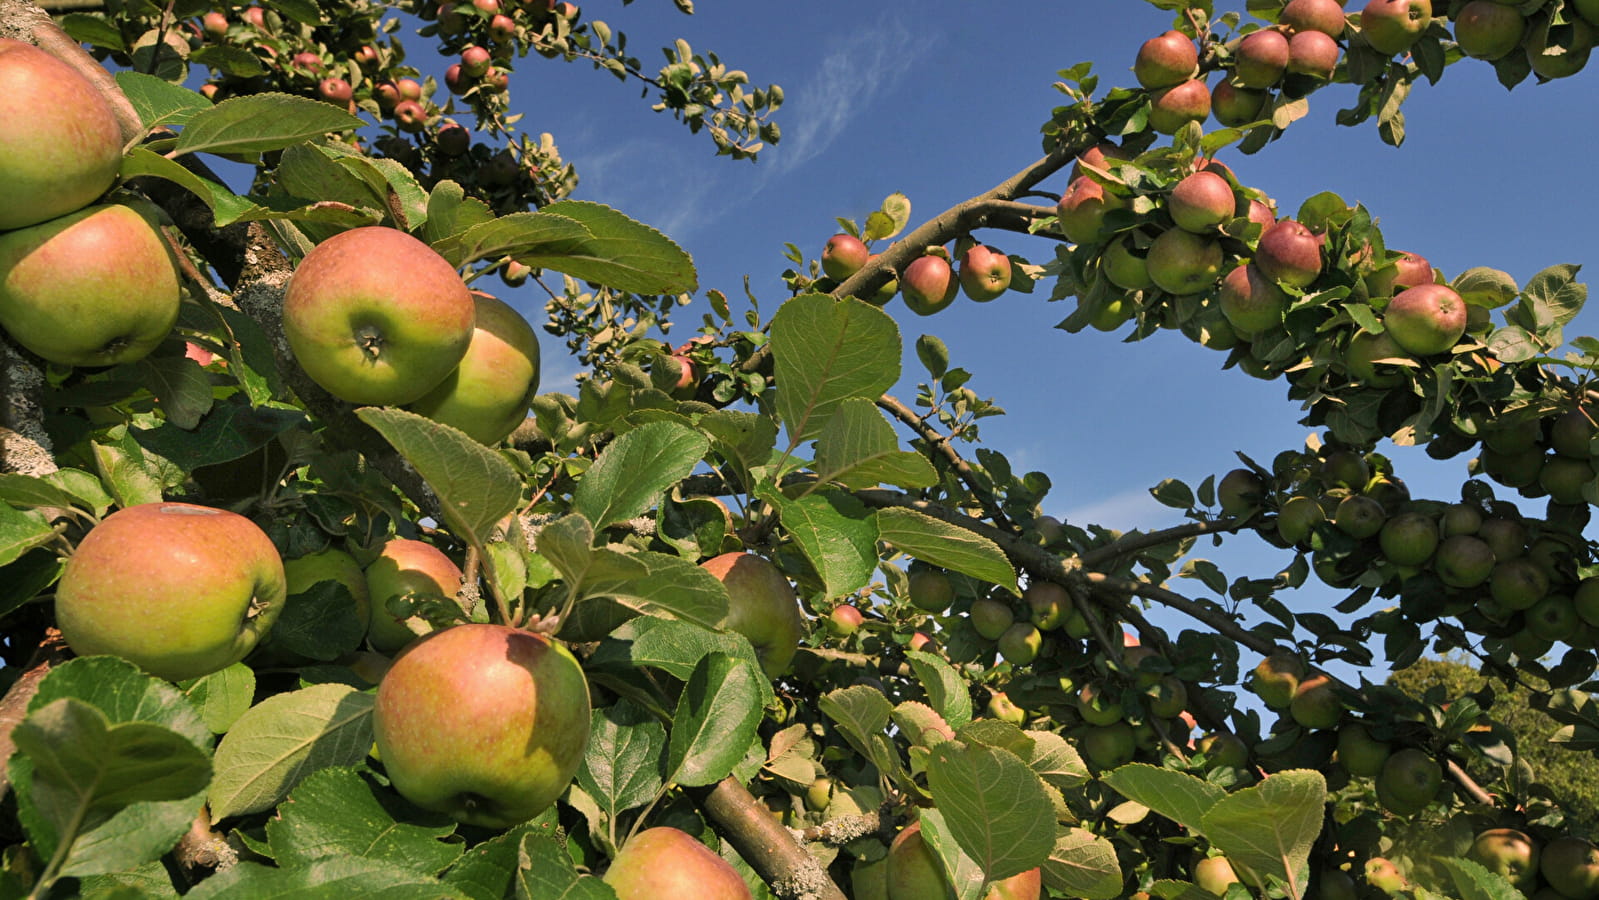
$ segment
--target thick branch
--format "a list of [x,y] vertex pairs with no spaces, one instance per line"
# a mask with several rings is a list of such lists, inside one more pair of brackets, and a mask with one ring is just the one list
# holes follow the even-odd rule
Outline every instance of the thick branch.
[[1105,565],[1118,557],[1183,539],[1208,534],[1235,532],[1246,523],[1241,519],[1228,518],[1214,521],[1187,523],[1169,528],[1147,533],[1130,534],[1107,545],[1087,551],[1078,556],[1086,568],[1095,568]]
[[43,424],[46,381],[43,372],[8,340],[0,335],[0,473],[42,476],[57,470],[51,443]]
[[729,777],[711,788],[701,788],[691,791],[696,801],[712,819],[732,845],[779,897],[812,900],[846,900],[845,896],[831,880],[816,859],[783,827],[772,818],[769,811],[736,779]]
[[[67,660],[67,647],[59,632],[53,628],[48,630],[23,672],[0,700],[0,760],[9,759],[15,748],[12,738],[13,729],[25,718],[30,703],[38,691],[39,683],[54,667]],[[8,769],[0,765],[0,799],[9,788]]]

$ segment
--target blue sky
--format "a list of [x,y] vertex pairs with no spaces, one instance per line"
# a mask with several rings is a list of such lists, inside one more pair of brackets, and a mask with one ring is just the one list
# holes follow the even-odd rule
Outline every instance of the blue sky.
[[[694,17],[680,16],[666,0],[635,3],[590,0],[583,13],[629,33],[631,49],[651,67],[659,64],[658,48],[678,36],[748,72],[753,83],[784,85],[783,140],[752,165],[713,158],[708,140],[648,111],[637,88],[580,67],[526,62],[513,83],[513,101],[531,132],[550,131],[583,178],[577,196],[610,204],[667,232],[695,256],[702,285],[738,298],[746,274],[768,313],[781,300],[784,241],[817,255],[839,215],[861,219],[892,191],[907,193],[918,221],[991,186],[1042,155],[1037,131],[1061,97],[1051,86],[1060,70],[1086,59],[1107,85],[1133,85],[1130,66],[1139,43],[1171,26],[1171,15],[1137,0],[972,3],[968,0],[891,0],[870,4],[805,4],[698,0]],[[1167,476],[1197,482],[1236,466],[1235,449],[1265,461],[1308,435],[1283,387],[1220,368],[1224,357],[1167,332],[1135,345],[1093,331],[1072,335],[1052,327],[1071,311],[1071,302],[1048,304],[1044,287],[1031,297],[1013,293],[980,307],[964,299],[936,318],[916,318],[897,300],[887,308],[899,321],[908,349],[918,334],[936,333],[950,346],[955,363],[977,373],[970,387],[1004,405],[1010,415],[983,422],[985,442],[1007,454],[1017,468],[1043,470],[1056,484],[1044,510],[1080,524],[1149,529],[1180,521],[1148,498],[1147,489]],[[1451,278],[1472,265],[1500,267],[1521,282],[1550,263],[1584,263],[1594,247],[1588,222],[1590,151],[1599,135],[1591,75],[1505,91],[1485,64],[1468,61],[1450,68],[1439,86],[1418,85],[1407,106],[1409,140],[1401,150],[1382,144],[1373,125],[1337,128],[1333,115],[1354,101],[1354,88],[1338,85],[1313,96],[1310,115],[1260,155],[1222,154],[1244,181],[1268,192],[1286,212],[1323,189],[1364,204],[1378,216],[1390,247],[1420,252]],[[1454,499],[1469,455],[1438,464],[1416,449],[1386,448],[1417,496]],[[1245,536],[1235,549],[1206,550],[1231,576],[1273,574],[1291,558]],[[979,235],[1009,252],[1046,260],[1051,242],[995,232]],[[1292,605],[1313,608],[1334,603],[1341,593],[1307,589]],[[547,390],[557,387],[575,367],[555,357],[545,363]],[[910,400],[920,367],[908,353],[899,397]],[[681,311],[679,336],[697,327],[703,304]],[[1596,313],[1581,316],[1567,335],[1593,333]],[[535,318],[538,298],[524,290],[515,296]],[[1058,176],[1041,187],[1059,193],[1066,179]]]

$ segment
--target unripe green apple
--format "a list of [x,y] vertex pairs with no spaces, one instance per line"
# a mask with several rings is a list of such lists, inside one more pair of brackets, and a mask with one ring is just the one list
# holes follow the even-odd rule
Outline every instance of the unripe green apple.
[[1361,540],[1377,535],[1384,528],[1386,516],[1379,502],[1363,494],[1354,494],[1343,499],[1339,504],[1334,516],[1334,523],[1337,528],[1352,537]]
[[911,604],[926,612],[941,613],[948,609],[954,598],[954,590],[947,574],[938,571],[926,570],[919,570],[909,574],[907,591]]
[[[1112,284],[1127,291],[1140,291],[1152,286],[1146,258],[1134,252],[1129,238],[1124,237],[1108,244],[1101,258],[1101,271]],[[1112,330],[1130,317],[1131,307],[1113,329],[1100,328],[1100,330]]]
[[1445,584],[1457,588],[1472,588],[1485,582],[1490,576],[1496,561],[1490,547],[1481,539],[1471,535],[1458,534],[1443,538],[1435,554],[1433,564],[1434,571]]
[[1042,645],[1042,636],[1038,628],[1030,622],[1016,622],[1001,633],[997,641],[998,651],[1005,660],[1016,666],[1024,666],[1036,659]]
[[1176,295],[1194,294],[1213,286],[1220,277],[1224,254],[1220,243],[1214,239],[1174,227],[1157,236],[1151,244],[1146,257],[1147,272],[1154,284],[1165,292]]
[[1539,472],[1538,483],[1548,494],[1553,502],[1565,504],[1585,504],[1583,488],[1594,479],[1595,473],[1588,459],[1575,459],[1567,456],[1551,455],[1545,459]]
[[1194,865],[1193,872],[1194,883],[1202,890],[1221,897],[1227,893],[1229,885],[1240,882],[1231,865],[1225,856],[1212,856],[1200,860]]
[[1361,331],[1351,339],[1344,355],[1345,368],[1350,378],[1368,387],[1383,388],[1396,386],[1403,381],[1403,377],[1397,370],[1379,371],[1376,367],[1380,361],[1396,359],[1401,360],[1409,359],[1409,355],[1386,331],[1378,335]]
[[1316,525],[1326,520],[1325,512],[1315,498],[1299,494],[1286,500],[1279,511],[1277,522],[1277,530],[1280,537],[1288,543],[1297,545],[1308,539]]
[[181,295],[175,262],[158,230],[135,209],[121,204],[89,207],[36,225],[0,234],[0,326],[19,344],[49,361],[74,366],[108,366],[142,359],[170,334],[178,315]]
[[823,271],[828,277],[838,281],[843,281],[857,272],[865,265],[870,255],[870,251],[860,239],[845,233],[839,233],[830,238],[824,246],[821,258],[821,264]]
[[1020,726],[1026,721],[1026,712],[1004,693],[999,691],[992,691],[986,706],[988,717]]
[[72,67],[47,52],[21,41],[0,37],[0,97],[5,97],[7,125],[0,134],[0,231],[20,229],[81,209],[112,187],[121,164],[123,137],[110,105],[91,82]]
[[1056,583],[1038,580],[1030,583],[1023,593],[1023,599],[1027,602],[1030,612],[1029,621],[1043,631],[1051,631],[1060,628],[1073,608],[1070,597],[1065,588]]
[[401,405],[418,400],[445,380],[461,361],[474,335],[475,307],[470,292],[452,266],[423,242],[397,229],[374,226],[345,231],[321,243],[302,260],[289,283],[283,303],[283,330],[299,364],[319,385],[341,399],[356,404]]
[[1315,674],[1300,680],[1289,706],[1290,716],[1302,727],[1313,730],[1335,728],[1344,715],[1344,704],[1338,696],[1330,678],[1321,674]]
[[1103,726],[1110,725],[1123,719],[1124,709],[1118,695],[1097,683],[1089,683],[1081,687],[1076,695],[1076,704],[1082,719],[1090,725]]
[[1373,738],[1365,726],[1358,722],[1349,722],[1338,729],[1337,760],[1351,775],[1362,777],[1378,777],[1392,751],[1391,744]]
[[1323,459],[1319,475],[1326,488],[1344,487],[1354,491],[1362,491],[1370,479],[1370,468],[1364,457],[1358,452],[1340,449],[1328,451]]
[[1529,894],[1537,887],[1539,870],[1539,847],[1526,833],[1510,828],[1496,828],[1483,831],[1476,836],[1466,857],[1508,880],[1518,891]]
[[1090,726],[1083,729],[1078,740],[1078,747],[1085,761],[1096,770],[1106,770],[1113,769],[1131,762],[1136,755],[1137,745],[1132,726],[1126,722],[1118,720],[1105,725]]
[[1580,632],[1583,624],[1570,598],[1561,594],[1549,594],[1537,602],[1524,613],[1524,626],[1531,635],[1544,640],[1577,643],[1575,636]]
[[1524,556],[1497,561],[1489,577],[1490,591],[1494,599],[1508,610],[1525,610],[1531,608],[1545,597],[1550,587],[1549,577],[1538,564]]
[[1396,343],[1410,353],[1420,356],[1442,353],[1453,347],[1463,334],[1467,323],[1467,306],[1456,292],[1444,285],[1426,284],[1404,290],[1394,297],[1382,315],[1383,324]]
[[128,506],[109,515],[85,536],[67,562],[55,592],[55,620],[68,645],[77,655],[114,654],[163,679],[181,680],[213,673],[243,659],[269,630],[282,609],[286,593],[283,563],[272,541],[249,519],[225,510],[180,503],[155,503]]
[[1185,684],[1178,678],[1168,675],[1159,679],[1157,683],[1146,692],[1149,698],[1149,710],[1151,714],[1163,718],[1174,718],[1186,708],[1188,701],[1188,694]]
[[1558,454],[1576,459],[1586,460],[1591,457],[1590,448],[1595,436],[1599,431],[1591,417],[1593,412],[1584,408],[1573,408],[1556,417],[1550,426],[1549,441],[1550,448]]
[[1538,869],[1549,886],[1570,900],[1592,900],[1599,897],[1599,847],[1587,839],[1574,836],[1564,836],[1548,842],[1543,848]]
[[729,613],[720,625],[725,629],[741,634],[749,640],[767,677],[776,678],[787,670],[806,628],[795,590],[788,580],[772,563],[755,554],[736,551],[719,555],[701,563],[701,567],[722,581],[729,596]]
[[1590,626],[1599,626],[1599,577],[1591,577],[1583,580],[1579,583],[1573,595],[1573,607],[1581,619]]
[[1495,60],[1506,56],[1520,46],[1526,27],[1525,21],[1517,9],[1492,0],[1472,0],[1461,8],[1454,21],[1454,35],[1462,53],[1478,59]]
[[1384,764],[1378,779],[1378,789],[1387,792],[1396,802],[1410,806],[1422,807],[1431,802],[1442,783],[1443,770],[1439,763],[1424,751],[1417,748],[1403,748],[1392,753]]
[[283,561],[286,583],[286,593],[290,596],[306,592],[320,582],[335,581],[347,588],[354,602],[357,615],[364,628],[368,627],[371,619],[371,605],[366,577],[358,562],[347,552],[334,548],[324,550]]
[[959,277],[962,289],[968,297],[977,302],[988,302],[1003,294],[1009,287],[1012,277],[1012,267],[1008,257],[993,247],[978,244],[969,248],[961,255]]
[[475,307],[475,325],[469,345],[457,368],[428,393],[410,405],[411,410],[443,424],[454,426],[483,444],[497,445],[526,420],[532,397],[537,393],[540,371],[540,353],[537,337],[531,326],[515,309],[494,297],[478,292],[471,292]]
[[1412,511],[1401,513],[1387,520],[1383,525],[1379,537],[1379,542],[1385,557],[1393,564],[1403,566],[1420,566],[1431,558],[1441,540],[1436,522],[1430,517],[1419,512]]
[[382,764],[395,789],[414,804],[470,824],[504,829],[530,819],[549,807],[569,785],[583,757],[589,733],[591,713],[587,683],[579,664],[567,649],[546,636],[495,624],[464,624],[440,630],[411,645],[394,662],[379,685],[372,714],[374,736]]
[[1197,747],[1206,757],[1208,767],[1213,768],[1221,767],[1242,768],[1247,765],[1249,756],[1248,746],[1239,738],[1231,733],[1220,733],[1205,736],[1198,741]]
[[1280,711],[1289,709],[1300,682],[1307,674],[1303,663],[1298,656],[1287,652],[1275,652],[1266,657],[1257,665],[1252,674],[1249,687],[1269,708]]
[[1217,502],[1224,514],[1235,516],[1244,514],[1255,508],[1260,504],[1266,485],[1262,478],[1252,470],[1240,468],[1227,472],[1219,482],[1216,490]]
[[663,826],[646,829],[635,834],[624,844],[603,877],[619,900],[747,900],[753,895],[734,867],[701,842],[679,829]]
[[1307,895],[1308,900],[1358,900],[1358,891],[1352,877],[1342,869],[1332,868],[1323,868],[1318,875],[1313,893]]
[[372,619],[368,634],[369,643],[380,652],[391,653],[415,641],[419,634],[410,625],[421,627],[425,624],[420,617],[400,617],[389,608],[390,601],[410,595],[425,595],[455,599],[461,590],[462,573],[458,566],[435,546],[418,540],[395,538],[385,543],[379,555],[366,569],[367,590],[372,606]]

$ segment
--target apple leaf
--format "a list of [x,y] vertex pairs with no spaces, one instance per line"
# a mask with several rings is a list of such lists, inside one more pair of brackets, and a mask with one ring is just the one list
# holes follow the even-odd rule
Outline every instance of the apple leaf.
[[607,818],[614,822],[619,813],[650,802],[661,787],[658,762],[666,742],[666,732],[660,722],[639,708],[623,700],[610,707],[593,711],[589,740],[577,776],[578,785],[596,801]]
[[786,529],[820,576],[830,597],[846,595],[866,586],[877,566],[877,531],[871,511],[851,494],[833,490],[822,490],[794,500],[787,499],[775,486],[762,485],[755,494],[772,505]]
[[436,249],[447,240],[458,236],[475,226],[495,219],[492,210],[480,200],[466,197],[464,190],[457,182],[444,180],[435,185],[427,199],[425,224],[418,236]]
[[979,580],[997,584],[1015,593],[1020,593],[1015,571],[1002,550],[991,540],[968,530],[950,525],[917,511],[900,508],[878,510],[875,517],[880,539],[916,558],[937,566],[956,571]]
[[263,93],[226,100],[193,115],[183,129],[174,148],[174,155],[198,152],[225,154],[258,153],[281,149],[328,133],[360,128],[361,120],[330,104],[312,99],[277,93]]
[[543,207],[541,214],[558,215],[581,224],[586,230],[587,238],[578,246],[514,254],[521,262],[532,267],[553,269],[578,279],[633,293],[648,294],[667,294],[691,292],[697,289],[698,281],[692,258],[674,242],[660,232],[602,204],[587,201],[565,200]]
[[1201,818],[1202,830],[1212,844],[1236,864],[1253,871],[1263,878],[1275,878],[1289,884],[1306,886],[1310,851],[1323,825],[1326,797],[1326,783],[1321,773],[1308,770],[1289,770],[1272,774],[1257,785],[1232,793],[1215,803]]
[[514,510],[520,502],[523,484],[515,468],[501,454],[478,443],[459,430],[410,412],[391,408],[367,407],[357,410],[357,416],[384,436],[427,482],[437,495],[442,516],[455,535],[481,549],[496,523]]
[[[681,681],[687,681],[702,658],[714,651],[740,657],[758,665],[758,659],[750,642],[741,635],[708,629],[691,623],[652,617],[633,619],[613,633],[615,640],[605,642],[588,661],[591,668],[607,668],[620,671],[644,667],[655,668]],[[770,699],[770,685],[767,683],[765,698]]]
[[1474,860],[1463,858],[1452,858],[1440,855],[1435,861],[1447,871],[1460,900],[1519,900],[1525,896],[1503,876],[1492,872]]
[[0,502],[19,509],[44,506],[66,508],[74,506],[75,497],[44,478],[20,474],[0,474]]
[[1056,838],[1050,855],[1043,865],[1043,882],[1054,892],[1087,900],[1109,900],[1121,896],[1123,879],[1114,845],[1105,838],[1085,829],[1072,827],[1066,829]]
[[734,461],[745,470],[767,464],[770,460],[777,436],[777,425],[772,419],[752,413],[729,410],[718,410],[699,417],[698,425],[712,440],[718,453]]
[[268,809],[276,805],[309,773],[328,766],[360,764],[372,746],[371,710],[374,696],[343,684],[323,684],[271,696],[242,715],[219,744],[215,759],[215,776],[208,795],[214,820]]
[[627,553],[602,548],[594,550],[581,584],[581,597],[609,597],[625,606],[652,616],[666,615],[709,628],[716,628],[727,615],[729,602],[726,589],[715,576],[691,562],[672,555],[646,551]]
[[590,237],[583,224],[563,216],[540,212],[514,213],[478,222],[435,243],[433,248],[458,268],[483,259],[497,259],[507,256],[518,256],[540,249],[550,252],[579,247]]
[[813,468],[822,482],[839,482],[850,488],[870,488],[885,483],[904,488],[929,487],[938,483],[939,475],[928,460],[919,453],[900,450],[893,427],[871,401],[865,398],[852,398],[841,403],[819,435]]
[[278,868],[251,862],[242,862],[208,877],[185,895],[185,900],[232,900],[240,897],[255,900],[460,900],[469,896],[453,890],[436,879],[401,866],[350,856],[329,856],[302,868]]
[[289,147],[283,151],[278,168],[279,184],[303,206],[316,201],[338,202],[357,208],[383,209],[386,205],[386,196],[375,191],[369,183],[347,168],[328,151],[308,143],[303,143]]
[[665,489],[690,474],[709,449],[709,439],[685,425],[664,421],[645,424],[626,433],[610,443],[584,474],[573,496],[573,511],[585,517],[598,530],[641,514],[656,505]]
[[125,435],[116,443],[91,442],[91,449],[102,483],[121,508],[145,503],[158,502],[162,499],[162,480],[153,468],[146,463],[142,449]]
[[514,880],[517,900],[616,900],[616,892],[598,877],[578,873],[568,853],[554,837],[540,834],[528,834],[522,838],[518,853],[518,864]]
[[822,696],[818,702],[818,709],[837,723],[842,735],[848,743],[886,774],[902,773],[905,765],[894,745],[886,736],[894,707],[881,691],[866,685],[856,685],[834,691]]
[[790,450],[820,433],[842,402],[855,397],[876,398],[899,380],[901,349],[900,331],[891,316],[870,304],[851,298],[840,301],[824,294],[799,295],[783,303],[773,318],[770,328],[778,415],[788,432]]
[[953,887],[956,900],[977,900],[983,894],[984,874],[978,862],[968,855],[951,833],[943,810],[927,809],[919,817],[922,839],[937,859],[949,883]]
[[1201,823],[1205,814],[1227,795],[1223,788],[1182,772],[1143,764],[1128,764],[1106,774],[1101,779],[1125,797],[1181,825],[1198,836],[1204,833]]
[[509,893],[518,868],[519,850],[523,837],[530,834],[554,834],[557,827],[557,809],[553,806],[534,819],[520,824],[497,836],[472,847],[443,875],[443,882],[471,900],[503,900]]
[[1063,791],[1079,788],[1090,779],[1089,771],[1077,750],[1061,735],[1051,732],[1029,730],[1023,733],[1033,741],[1030,753],[1024,757],[1029,766],[1046,784]]
[[20,510],[0,501],[0,565],[9,564],[29,551],[55,540],[56,533],[44,514],[36,510]]
[[991,879],[1003,879],[1043,864],[1054,843],[1054,807],[1040,779],[1017,754],[995,747],[965,746],[953,741],[933,746],[928,768],[928,783],[952,834],[965,852],[973,857]]
[[1520,291],[1512,275],[1490,267],[1473,267],[1460,274],[1450,285],[1468,304],[1489,308],[1497,308],[1512,302]]
[[242,663],[236,663],[225,668],[188,682],[183,686],[184,694],[198,711],[207,728],[214,734],[225,733],[241,715],[248,710],[254,698],[256,683],[254,670]]
[[359,616],[353,596],[345,585],[330,579],[314,585],[301,593],[288,596],[278,617],[267,636],[265,647],[271,650],[321,662],[331,661],[360,648],[368,626]]
[[674,713],[670,735],[668,762],[669,782],[685,786],[700,786],[712,784],[727,776],[744,757],[763,714],[761,684],[767,680],[760,668],[747,659],[716,652],[702,658],[684,688]]
[[354,768],[331,767],[311,773],[297,786],[265,828],[275,862],[282,868],[301,868],[323,858],[338,856],[364,858],[434,876],[448,868],[463,852],[459,842],[443,842],[457,830],[449,816],[417,810],[389,792],[380,797]]
[[182,734],[157,724],[139,721],[114,723],[98,707],[77,698],[65,697],[33,709],[11,734],[18,751],[32,762],[30,804],[53,828],[58,839],[74,840],[82,833],[106,822],[112,815],[129,805],[183,799],[204,789],[212,773],[207,753]]
[[114,77],[119,87],[135,110],[147,130],[167,125],[184,125],[196,114],[212,107],[212,102],[197,92],[175,85],[155,76],[133,71],[117,72]]
[[930,705],[952,727],[958,729],[972,720],[972,705],[966,683],[948,662],[936,655],[920,651],[910,651],[905,654],[908,662],[927,694]]

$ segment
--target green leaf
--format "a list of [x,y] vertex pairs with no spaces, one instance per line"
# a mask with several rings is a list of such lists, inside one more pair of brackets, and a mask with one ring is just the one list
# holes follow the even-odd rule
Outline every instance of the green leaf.
[[361,127],[361,120],[330,104],[312,99],[277,93],[265,93],[230,99],[194,115],[183,130],[174,149],[175,154],[202,152],[225,154],[260,153],[284,148],[305,140]]
[[1223,788],[1182,772],[1143,764],[1128,764],[1102,776],[1104,782],[1130,800],[1134,801],[1200,835],[1204,833],[1201,823],[1205,814],[1228,794]]
[[257,77],[266,73],[266,68],[254,54],[242,47],[227,45],[207,45],[199,48],[190,53],[189,59],[191,63],[214,68],[224,74],[240,79]]
[[952,834],[943,811],[938,809],[926,809],[920,815],[919,820],[923,841],[936,858],[953,890],[955,900],[977,900],[981,896],[985,878],[983,870],[976,860],[966,853]]
[[214,820],[266,810],[276,805],[309,773],[328,766],[357,765],[367,756],[372,744],[371,710],[374,698],[347,685],[325,684],[271,696],[241,716],[219,745],[215,759],[215,776],[208,796]]
[[687,786],[709,785],[727,776],[742,759],[763,715],[761,683],[766,679],[760,668],[746,659],[717,652],[705,656],[696,667],[681,695],[673,716],[667,769],[671,783]]
[[181,429],[191,430],[197,427],[202,416],[209,412],[214,401],[209,376],[195,361],[185,357],[147,357],[127,367],[134,379],[149,389],[157,399],[169,422]]
[[332,152],[309,143],[301,143],[289,147],[283,151],[277,170],[279,184],[295,198],[307,198],[302,202],[327,201],[344,203],[357,208],[384,209],[386,204],[384,194],[375,191],[368,182],[349,170]]
[[207,728],[214,734],[224,733],[251,707],[256,687],[255,671],[242,663],[236,663],[221,670],[195,679],[184,687],[184,693],[198,711]]
[[114,501],[106,492],[96,476],[81,469],[71,468],[63,468],[44,476],[44,481],[71,496],[75,505],[92,510],[96,516],[103,517]]
[[1044,882],[1052,891],[1086,900],[1113,900],[1121,895],[1123,878],[1114,846],[1106,839],[1085,829],[1072,827],[1067,829],[1058,837],[1042,872]]
[[0,474],[0,503],[4,503],[20,509],[34,507],[54,507],[67,508],[73,506],[75,498],[65,491],[43,478],[19,474]]
[[550,835],[528,834],[523,837],[519,846],[517,871],[514,880],[517,900],[616,900],[616,892],[598,877],[579,874],[562,844]]
[[931,463],[919,453],[900,450],[893,427],[872,401],[864,398],[852,398],[839,405],[818,438],[816,457],[812,467],[822,482],[839,482],[852,489],[870,488],[885,483],[905,488],[929,487],[938,483],[939,477]]
[[851,494],[834,490],[823,490],[789,501],[775,486],[763,485],[755,493],[773,506],[786,529],[821,578],[829,595],[840,596],[852,593],[868,584],[877,565],[877,530],[874,517],[865,505]]
[[164,458],[187,471],[204,466],[240,459],[264,447],[278,436],[309,421],[304,411],[286,404],[251,407],[237,396],[232,400],[218,404],[191,432],[167,423],[152,429],[130,429],[129,435],[138,446]]
[[770,417],[730,410],[719,410],[700,417],[697,425],[710,437],[717,451],[746,470],[769,463],[777,435],[777,425]]
[[364,900],[465,900],[471,896],[441,884],[438,880],[401,866],[348,856],[332,856],[317,861],[304,868],[284,869],[248,862],[242,862],[209,877],[184,896],[186,900]]
[[552,807],[532,821],[522,823],[491,839],[478,844],[465,852],[460,860],[444,874],[443,881],[471,900],[502,900],[510,894],[513,881],[518,870],[519,850],[523,837],[530,834],[552,834],[556,827],[556,809]]
[[615,821],[618,814],[650,802],[663,785],[659,771],[662,751],[666,744],[666,732],[661,723],[648,713],[624,700],[611,707],[593,710],[589,742],[576,777],[578,785],[596,801],[609,820]]
[[132,804],[182,799],[204,789],[212,773],[206,753],[184,736],[168,728],[148,722],[112,723],[101,709],[76,698],[64,697],[33,710],[11,733],[16,747],[32,762],[31,804],[55,828],[58,838],[76,837],[109,819],[112,814]]
[[1263,878],[1273,878],[1306,886],[1310,850],[1323,825],[1326,796],[1326,781],[1318,771],[1291,770],[1274,773],[1257,785],[1233,793],[1215,803],[1201,819],[1203,831],[1211,843],[1235,863],[1251,870]]
[[758,665],[758,659],[750,642],[738,634],[709,630],[705,627],[685,622],[650,617],[632,620],[612,635],[616,640],[603,645],[591,660],[595,665],[615,659],[620,668],[648,667],[658,669],[683,682],[687,681],[704,656],[716,652],[742,657]]
[[627,432],[607,446],[584,475],[573,496],[573,511],[585,517],[598,530],[639,515],[655,506],[665,489],[690,474],[709,449],[709,439],[685,426],[665,421],[646,424]]
[[160,501],[162,497],[162,480],[152,467],[146,464],[142,450],[131,441],[125,439],[114,444],[93,442],[91,449],[102,483],[120,507]]
[[933,746],[928,767],[928,781],[935,800],[959,846],[979,864],[990,879],[1003,879],[1041,865],[1054,847],[1054,807],[1042,782],[1024,761],[1008,750],[977,746],[963,746],[954,740]]
[[516,509],[521,499],[522,479],[503,455],[480,444],[457,429],[404,410],[368,407],[357,410],[357,417],[383,435],[428,483],[438,497],[441,513],[447,525],[459,537],[480,548],[485,545],[495,524]]
[[392,793],[377,796],[368,781],[352,768],[330,767],[310,774],[294,790],[265,828],[275,862],[282,868],[299,868],[328,857],[357,857],[433,876],[447,869],[462,853],[462,844],[443,842],[455,832],[455,824],[447,815],[426,813],[401,803]]
[[1195,500],[1192,490],[1184,483],[1174,479],[1165,479],[1155,487],[1150,489],[1150,493],[1155,500],[1165,506],[1180,509],[1189,509],[1194,506]]
[[74,41],[126,53],[127,48],[120,30],[102,15],[83,13],[68,13],[55,18],[56,22],[71,36]]
[[1523,900],[1524,895],[1503,876],[1492,872],[1474,860],[1463,858],[1452,858],[1440,855],[1433,861],[1447,871],[1457,893],[1452,895],[1462,900]]
[[918,357],[933,379],[940,379],[949,370],[950,355],[947,347],[942,340],[933,335],[922,335],[917,340],[915,346]]
[[44,514],[36,510],[18,510],[6,503],[0,503],[0,565],[9,564],[29,551],[51,542],[57,535]]
[[888,196],[873,215],[881,214],[887,220],[888,230],[882,234],[873,229],[871,217],[868,220],[868,233],[874,239],[888,239],[897,235],[909,224],[911,212],[911,203],[905,194],[897,192]]
[[1497,308],[1512,302],[1520,291],[1513,277],[1503,271],[1487,267],[1474,267],[1463,272],[1450,285],[1468,304],[1488,308]]
[[1024,759],[1032,770],[1047,784],[1062,791],[1079,788],[1089,780],[1090,774],[1078,751],[1062,736],[1053,732],[1025,731],[1024,735],[1033,741],[1030,751]]
[[458,268],[478,260],[497,259],[507,256],[521,258],[539,249],[549,252],[581,246],[589,237],[588,230],[575,220],[541,211],[515,213],[479,222],[435,244],[433,248]]
[[876,518],[879,538],[916,558],[937,566],[956,571],[982,581],[997,584],[1015,593],[1020,593],[1015,571],[1001,549],[991,540],[966,529],[949,524],[916,511],[902,508],[879,509]]
[[142,147],[135,147],[125,156],[121,169],[121,178],[128,179],[144,176],[157,177],[175,184],[187,190],[207,205],[213,212],[214,224],[221,228],[239,221],[257,218],[268,212],[266,208],[249,199],[236,195],[224,185],[197,175],[176,162]]
[[900,374],[901,343],[898,328],[891,317],[876,307],[854,299],[837,301],[825,294],[806,294],[789,299],[778,310],[770,324],[778,416],[788,430],[791,449],[819,434],[842,402],[855,397],[875,398],[895,384]]
[[844,738],[858,752],[878,766],[881,771],[888,772],[901,763],[897,757],[890,759],[891,745],[887,746],[881,741],[891,721],[893,706],[881,691],[866,685],[856,685],[830,692],[819,699],[818,708],[837,723]]
[[346,586],[334,580],[325,580],[300,593],[287,596],[277,620],[267,636],[266,648],[276,657],[280,652],[315,661],[328,662],[359,649],[367,631],[367,624],[359,613],[355,600]]
[[157,77],[137,72],[123,71],[114,75],[118,86],[134,108],[147,131],[163,126],[174,125],[183,126],[197,113],[211,108],[213,104],[200,94]]
[[941,657],[921,651],[907,651],[906,658],[927,694],[932,708],[953,728],[960,728],[972,720],[972,705],[966,683],[950,664]]
[[541,213],[561,216],[581,224],[587,231],[587,238],[579,245],[550,252],[515,254],[519,260],[530,266],[557,270],[578,279],[633,293],[650,294],[692,293],[699,285],[691,257],[674,242],[659,232],[605,205],[586,201],[566,200],[543,207]]
[[1541,352],[1541,345],[1524,329],[1515,325],[1508,325],[1494,331],[1487,340],[1487,345],[1496,358],[1508,364],[1524,362],[1533,358]]
[[1582,266],[1571,264],[1551,266],[1535,274],[1530,280],[1523,293],[1522,310],[1530,314],[1530,320],[1516,323],[1539,332],[1566,325],[1579,313],[1585,303],[1587,286],[1575,280]]
[[436,248],[451,239],[459,237],[472,227],[494,220],[493,212],[480,200],[466,197],[463,188],[455,181],[445,180],[435,185],[426,202],[426,220],[419,237]]

